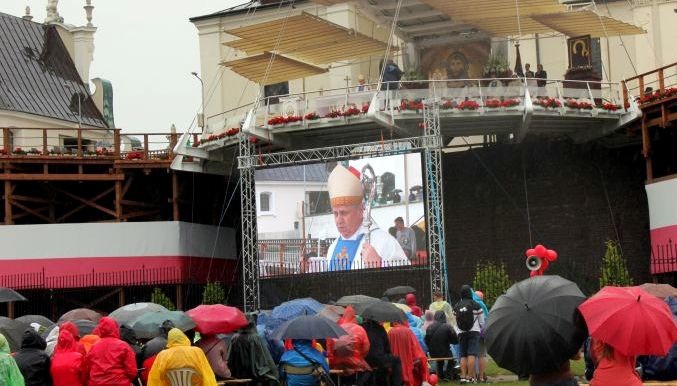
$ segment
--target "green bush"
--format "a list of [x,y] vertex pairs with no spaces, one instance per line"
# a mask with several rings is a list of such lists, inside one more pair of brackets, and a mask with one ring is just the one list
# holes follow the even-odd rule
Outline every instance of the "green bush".
[[614,286],[633,286],[633,280],[629,273],[625,259],[624,259],[616,242],[609,240],[606,243],[606,251],[604,256],[602,259],[602,264],[600,270],[600,276],[599,281],[600,289],[605,286],[609,285]]
[[208,282],[204,288],[203,294],[203,298],[202,303],[207,305],[210,304],[223,304],[225,297],[225,291],[219,282]]
[[512,281],[511,281],[503,263],[487,262],[477,262],[476,271],[473,281],[473,289],[482,291],[484,294],[484,301],[488,308],[491,308],[498,297],[503,294],[512,285]]
[[151,296],[151,302],[161,305],[171,311],[175,310],[175,306],[169,297],[163,293],[160,287],[155,287]]

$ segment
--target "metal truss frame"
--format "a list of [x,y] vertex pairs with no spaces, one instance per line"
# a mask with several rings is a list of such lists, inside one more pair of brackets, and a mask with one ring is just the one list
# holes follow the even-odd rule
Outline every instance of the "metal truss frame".
[[[425,178],[428,189],[425,204],[425,211],[428,234],[428,241],[431,287],[432,293],[439,292],[445,294],[448,289],[445,252],[443,195],[442,184],[442,160],[441,147],[429,147],[424,148]],[[441,144],[440,113],[440,100],[434,96],[423,101],[424,133],[426,137],[435,137]]]
[[[254,172],[254,168],[240,168],[241,210],[242,240],[242,259],[243,263],[242,267],[243,283],[244,308],[245,312],[252,312],[259,309],[259,282],[258,251],[256,211],[256,201]],[[239,156],[245,158],[251,157],[254,152],[253,144],[250,141],[248,135],[241,133],[239,144]]]
[[[242,132],[239,145],[238,167],[240,172],[242,228],[242,246],[244,305],[245,312],[251,312],[260,309],[256,211],[256,204],[254,172],[258,168],[340,160],[421,152],[424,154],[426,169],[426,181],[429,187],[426,203],[426,221],[429,225],[429,247],[431,259],[431,278],[433,291],[445,291],[444,250],[442,197],[441,190],[441,150],[442,142],[439,126],[439,102],[436,102],[437,113],[432,118],[437,124],[426,123],[425,136],[415,137],[301,150],[259,154],[255,154],[254,149],[247,135]],[[425,116],[429,117],[431,112],[424,109]]]

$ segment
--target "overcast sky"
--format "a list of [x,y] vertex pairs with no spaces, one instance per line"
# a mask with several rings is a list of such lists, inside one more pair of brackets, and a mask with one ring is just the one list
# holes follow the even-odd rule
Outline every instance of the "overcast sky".
[[[197,30],[188,18],[211,13],[248,1],[244,0],[197,0],[193,1],[177,0],[93,0],[93,23],[96,27],[94,60],[90,72],[90,78],[100,77],[111,81],[114,89],[114,110],[116,126],[127,132],[168,132],[171,124],[175,123],[179,132],[186,131],[200,107],[200,82],[189,73],[193,71],[200,72]],[[0,12],[18,16],[24,16],[26,6],[30,6],[34,21],[43,22],[46,15],[47,0],[0,0]],[[84,8],[85,0],[60,0],[58,10],[66,24],[85,25],[86,20]]]

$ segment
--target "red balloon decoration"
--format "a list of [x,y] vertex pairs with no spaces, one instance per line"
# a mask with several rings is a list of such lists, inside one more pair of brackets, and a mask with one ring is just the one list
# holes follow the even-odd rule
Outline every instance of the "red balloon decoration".
[[437,385],[439,380],[437,374],[430,374],[428,377],[428,384],[429,382],[432,386],[436,386]]
[[[543,275],[551,263],[556,261],[558,257],[557,252],[551,249],[547,249],[544,245],[538,244],[534,248],[528,249],[525,253],[527,260],[527,266],[531,272],[530,273],[531,277]],[[535,257],[541,261],[536,263],[535,265],[533,261]]]

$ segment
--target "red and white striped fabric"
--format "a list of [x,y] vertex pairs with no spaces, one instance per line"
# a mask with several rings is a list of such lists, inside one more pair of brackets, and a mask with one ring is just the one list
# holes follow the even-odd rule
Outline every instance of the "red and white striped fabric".
[[648,184],[645,186],[649,205],[651,246],[651,273],[656,274],[677,271],[677,178],[667,180]]
[[133,285],[214,281],[232,281],[237,256],[234,229],[181,222],[128,222],[124,223],[91,223],[2,226],[0,232],[0,286],[15,288],[72,288],[98,286]]

